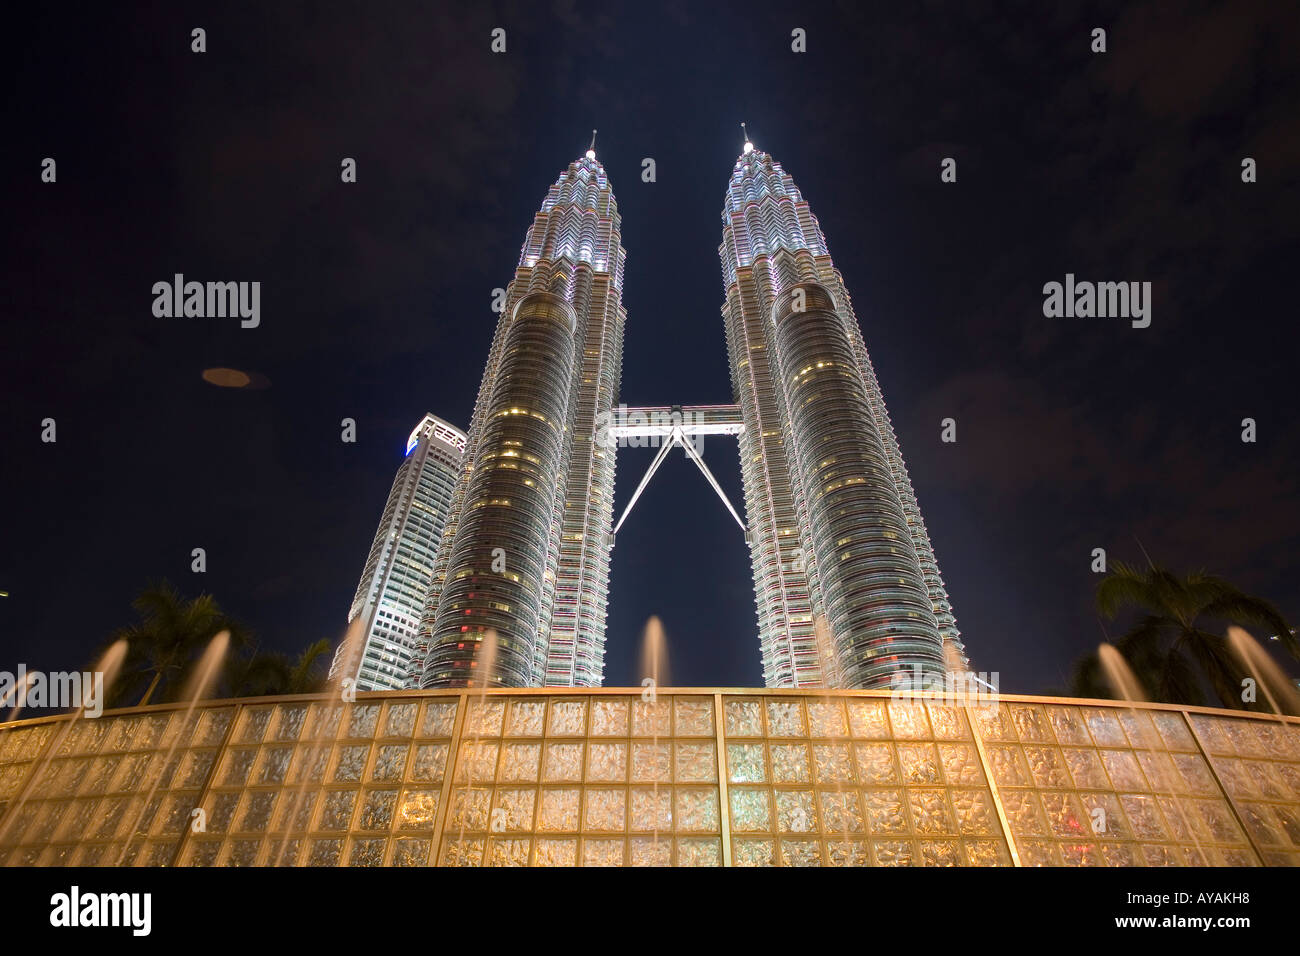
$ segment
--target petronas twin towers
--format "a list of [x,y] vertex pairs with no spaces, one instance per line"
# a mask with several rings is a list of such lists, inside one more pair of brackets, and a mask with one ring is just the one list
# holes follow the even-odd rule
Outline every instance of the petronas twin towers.
[[[731,371],[764,679],[768,686],[882,687],[931,679],[965,663],[964,652],[932,549],[851,303],[814,215],[786,171],[747,141],[726,188],[720,255],[726,299],[722,311]],[[420,686],[597,686],[602,684],[616,451],[596,434],[618,404],[625,312],[621,299],[625,259],[618,208],[605,169],[589,149],[551,187],[526,237],[492,342],[416,643],[413,677]]]

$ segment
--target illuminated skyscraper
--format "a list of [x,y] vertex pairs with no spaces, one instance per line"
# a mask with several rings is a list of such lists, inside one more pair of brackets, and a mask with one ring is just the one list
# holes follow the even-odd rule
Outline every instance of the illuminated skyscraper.
[[732,172],[723,212],[723,240],[719,249],[727,303],[722,307],[734,390],[745,427],[739,438],[764,676],[767,686],[887,687],[898,674],[941,674],[949,664],[966,661],[951,608],[850,299],[817,221],[789,175],[767,154],[747,143]]
[[416,633],[466,441],[464,432],[428,413],[408,437],[405,456],[398,469],[349,613],[349,639],[338,646],[329,677],[355,677],[358,690],[402,689],[411,664]]
[[[618,401],[624,319],[621,291],[625,252],[620,241],[620,220],[610,182],[592,147],[552,185],[525,239],[513,281],[508,286],[473,415],[466,452],[419,631],[427,653],[417,681],[424,688],[476,684],[597,686],[602,683],[615,453],[594,442],[597,416]],[[497,638],[489,668],[483,652],[483,639],[490,630]]]

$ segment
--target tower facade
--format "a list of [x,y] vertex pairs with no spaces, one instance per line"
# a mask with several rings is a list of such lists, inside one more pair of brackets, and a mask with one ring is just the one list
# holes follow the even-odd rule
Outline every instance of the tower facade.
[[353,677],[360,690],[402,689],[413,659],[418,627],[453,492],[460,474],[460,463],[466,444],[466,435],[456,427],[428,413],[409,435],[404,459],[398,469],[348,615],[350,638],[339,645],[331,665],[330,678]]
[[722,214],[723,238],[719,249],[726,300],[722,309],[734,392],[745,424],[739,442],[764,678],[768,686],[878,687],[941,673],[966,660],[953,614],[852,304],[817,221],[790,176],[771,157],[748,144],[733,169]]
[[625,313],[621,301],[624,261],[618,210],[606,172],[591,149],[566,169],[551,187],[525,239],[513,281],[508,286],[470,426],[467,445],[418,632],[422,661],[413,672],[420,686],[597,686],[602,683],[615,454],[595,441],[597,418],[617,404]]

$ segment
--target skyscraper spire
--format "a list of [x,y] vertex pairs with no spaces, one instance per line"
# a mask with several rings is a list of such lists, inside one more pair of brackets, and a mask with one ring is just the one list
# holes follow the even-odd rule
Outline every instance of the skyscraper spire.
[[597,131],[597,130],[593,128],[591,142],[585,155],[587,159],[592,160],[596,158],[595,150],[594,149]]
[[754,147],[749,138],[746,127],[746,125],[743,121],[741,124],[743,135],[743,152],[748,153],[752,151]]

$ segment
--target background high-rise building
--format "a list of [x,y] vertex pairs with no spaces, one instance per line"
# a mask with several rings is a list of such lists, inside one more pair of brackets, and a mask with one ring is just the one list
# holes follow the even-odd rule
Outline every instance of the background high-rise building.
[[[625,253],[620,241],[620,218],[608,178],[593,149],[566,169],[549,191],[529,231],[497,325],[471,423],[467,447],[419,631],[427,650],[418,682],[425,687],[476,684],[596,686],[602,683],[615,454],[594,441],[597,417],[617,404],[625,316],[620,297]],[[482,651],[487,633],[497,635],[490,663]]]
[[939,674],[965,656],[947,596],[850,299],[817,221],[789,175],[770,156],[746,143],[728,184],[720,249],[726,302],[722,308],[734,390],[745,424],[740,446],[764,677],[768,686],[884,686],[902,674]]
[[339,645],[330,669],[330,678],[354,677],[360,690],[402,689],[410,668],[419,621],[466,442],[463,431],[428,413],[410,435],[349,613],[349,638]]

